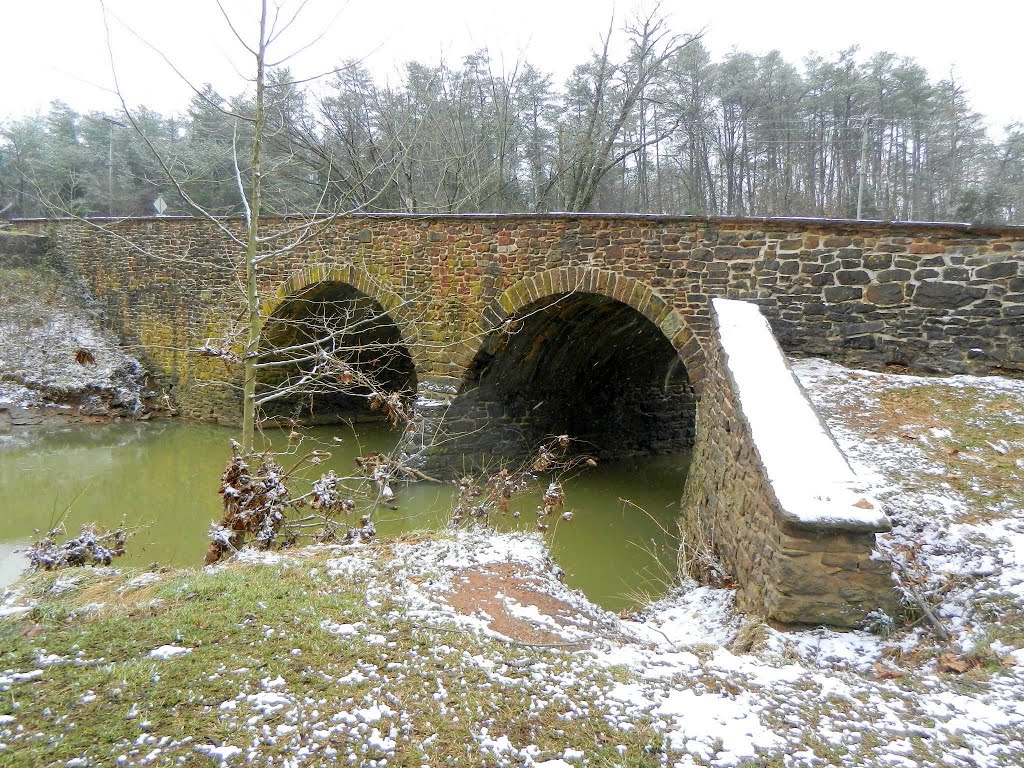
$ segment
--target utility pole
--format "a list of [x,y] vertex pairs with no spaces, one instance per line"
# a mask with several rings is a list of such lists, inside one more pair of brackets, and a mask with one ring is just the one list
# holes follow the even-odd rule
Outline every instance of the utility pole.
[[859,221],[862,217],[862,205],[865,181],[865,170],[867,159],[868,135],[867,129],[870,122],[870,118],[865,118],[862,123],[862,142],[859,175],[859,187],[858,192],[856,217]]
[[113,190],[113,126],[124,128],[128,125],[115,119],[104,116],[102,119],[108,123],[108,133],[109,137],[108,150],[108,216],[112,216]]

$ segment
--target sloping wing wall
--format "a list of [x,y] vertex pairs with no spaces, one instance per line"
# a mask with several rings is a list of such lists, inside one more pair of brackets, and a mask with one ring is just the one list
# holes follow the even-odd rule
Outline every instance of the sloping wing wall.
[[794,377],[763,316],[755,305],[716,298],[712,303],[712,336],[707,348],[704,390],[700,405],[694,454],[683,497],[681,562],[692,575],[706,578],[719,568],[734,577],[739,587],[740,606],[785,623],[858,626],[873,609],[893,611],[897,603],[888,563],[877,555],[875,534],[889,530],[889,522],[878,502],[868,496]]

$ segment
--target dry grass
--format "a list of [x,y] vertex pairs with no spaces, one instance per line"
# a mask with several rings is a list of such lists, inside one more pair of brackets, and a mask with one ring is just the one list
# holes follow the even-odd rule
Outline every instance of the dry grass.
[[1024,401],[1009,394],[997,394],[987,389],[938,383],[867,392],[865,398],[866,408],[860,410],[855,420],[851,414],[846,417],[849,426],[869,437],[882,439],[891,438],[915,443],[931,461],[944,469],[940,474],[914,477],[920,483],[945,482],[975,505],[970,523],[1001,515],[992,505],[1024,506]]

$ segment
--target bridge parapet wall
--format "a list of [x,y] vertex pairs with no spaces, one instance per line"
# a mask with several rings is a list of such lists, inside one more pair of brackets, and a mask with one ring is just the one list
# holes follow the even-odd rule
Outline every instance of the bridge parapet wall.
[[740,607],[785,623],[857,626],[874,609],[893,611],[897,603],[888,563],[877,554],[875,536],[891,527],[878,502],[867,495],[792,373],[763,316],[753,304],[715,298],[712,313],[713,333],[706,352],[705,390],[700,409],[694,453],[682,501],[680,562],[694,577],[706,577],[721,566],[737,580]]

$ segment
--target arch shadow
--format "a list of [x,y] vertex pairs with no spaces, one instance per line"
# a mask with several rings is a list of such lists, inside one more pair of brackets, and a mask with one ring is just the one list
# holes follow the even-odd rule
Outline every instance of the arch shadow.
[[558,268],[519,281],[500,295],[485,314],[486,323],[495,330],[486,335],[467,368],[460,392],[461,408],[470,423],[487,423],[494,436],[482,453],[505,458],[528,453],[548,435],[566,434],[585,443],[587,451],[603,459],[640,455],[675,453],[693,445],[697,394],[685,358],[694,340],[689,328],[671,306],[651,288],[637,280],[601,270]]

